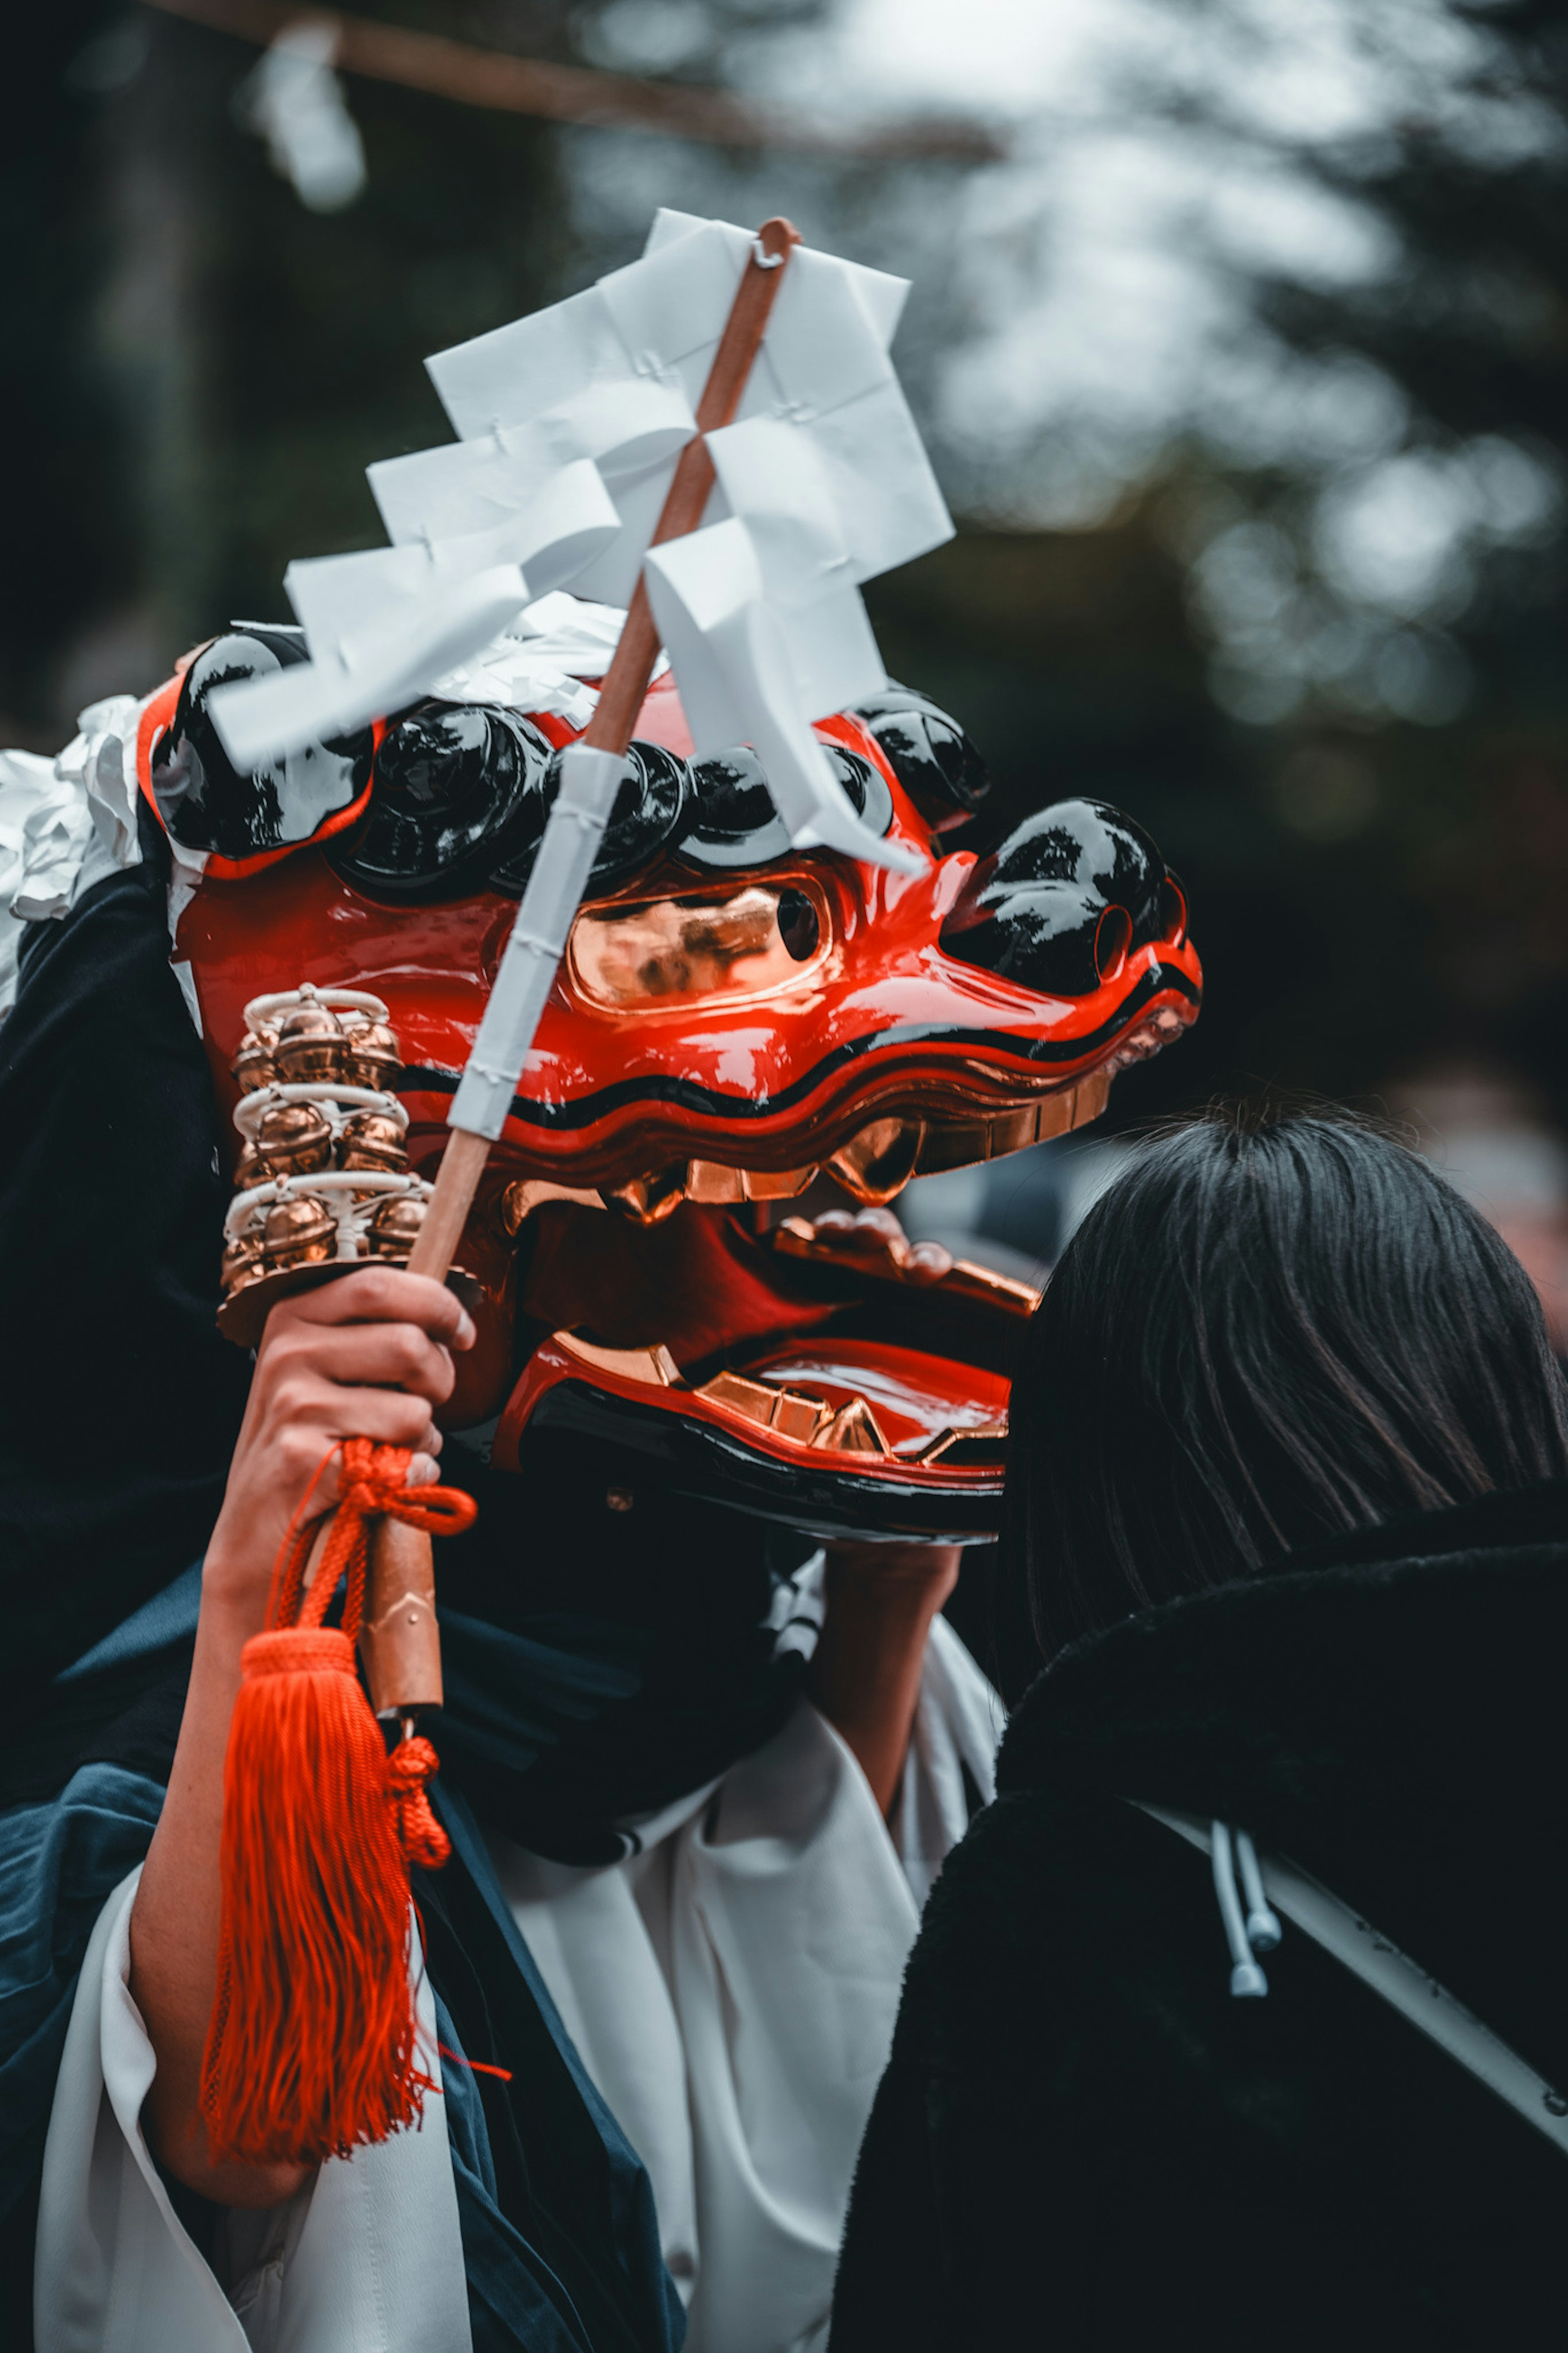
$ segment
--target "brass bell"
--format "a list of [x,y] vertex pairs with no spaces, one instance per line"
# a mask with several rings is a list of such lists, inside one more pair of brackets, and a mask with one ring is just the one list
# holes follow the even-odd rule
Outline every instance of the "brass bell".
[[264,1027],[257,1030],[247,1029],[230,1068],[242,1093],[255,1092],[273,1082],[276,1073],[272,1057],[277,1037],[271,1029]]
[[405,1263],[425,1219],[426,1204],[416,1195],[394,1196],[384,1200],[371,1217],[366,1237],[370,1255],[401,1264]]
[[345,1170],[358,1169],[405,1173],[407,1166],[402,1129],[396,1120],[386,1114],[365,1109],[353,1114],[344,1124],[339,1141],[339,1166]]
[[270,1180],[273,1171],[258,1151],[254,1143],[248,1141],[244,1144],[237,1161],[234,1173],[234,1187],[237,1192],[246,1191]]
[[225,1296],[229,1295],[259,1279],[265,1271],[261,1261],[261,1244],[259,1237],[252,1231],[233,1238],[226,1243],[221,1261],[220,1277]]
[[349,1044],[343,1074],[348,1082],[377,1092],[388,1090],[402,1068],[400,1042],[393,1030],[384,1023],[373,1022],[359,1015],[343,1021]]
[[335,1219],[322,1199],[307,1196],[295,1196],[275,1203],[267,1209],[263,1218],[261,1252],[267,1271],[273,1272],[298,1266],[326,1261],[336,1256],[337,1240]]
[[287,1014],[279,1028],[273,1060],[279,1078],[291,1082],[343,1080],[349,1047],[342,1028],[331,1008],[311,998]]
[[260,1116],[255,1137],[255,1150],[269,1174],[279,1176],[306,1173],[331,1166],[333,1141],[331,1127],[325,1115],[316,1104],[283,1103],[271,1105]]

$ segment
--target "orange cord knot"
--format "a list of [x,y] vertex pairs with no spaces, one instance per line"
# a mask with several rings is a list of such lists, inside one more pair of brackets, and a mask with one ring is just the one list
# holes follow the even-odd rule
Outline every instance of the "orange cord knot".
[[342,1629],[352,1643],[357,1639],[363,1620],[369,1520],[381,1515],[392,1516],[435,1535],[457,1535],[469,1527],[478,1514],[475,1501],[461,1490],[437,1484],[410,1488],[405,1482],[412,1451],[354,1438],[342,1442],[344,1489],[308,1591],[303,1581],[319,1524],[308,1521],[299,1527],[281,1553],[268,1623],[278,1628],[319,1626],[342,1577],[349,1577]]
[[409,1862],[429,1869],[438,1868],[449,1859],[451,1843],[430,1807],[426,1785],[438,1768],[437,1754],[429,1740],[416,1734],[401,1741],[392,1751],[388,1760],[390,1788],[401,1849]]
[[461,1490],[437,1484],[410,1488],[405,1478],[412,1456],[408,1450],[377,1445],[361,1437],[344,1441],[342,1451],[347,1484],[338,1509],[349,1509],[362,1516],[376,1514],[391,1515],[433,1535],[457,1535],[468,1528],[477,1515],[475,1500]]

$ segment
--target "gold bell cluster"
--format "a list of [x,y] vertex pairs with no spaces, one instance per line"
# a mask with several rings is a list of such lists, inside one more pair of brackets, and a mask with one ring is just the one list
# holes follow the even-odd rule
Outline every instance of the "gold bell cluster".
[[405,1264],[426,1212],[431,1187],[409,1172],[405,1148],[407,1113],[391,1087],[401,1068],[400,1048],[382,1000],[363,991],[304,986],[255,999],[246,1008],[246,1031],[231,1068],[241,1092],[232,1117],[243,1141],[225,1232],[220,1324],[241,1338],[271,1297],[366,1261]]

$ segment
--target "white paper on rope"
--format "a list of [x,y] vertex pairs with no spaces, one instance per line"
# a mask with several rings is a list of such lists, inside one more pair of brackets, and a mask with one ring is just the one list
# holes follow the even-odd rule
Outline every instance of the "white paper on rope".
[[[855,812],[810,725],[796,666],[803,638],[792,636],[797,617],[769,602],[756,547],[746,523],[734,518],[648,552],[647,573],[654,616],[680,685],[682,699],[698,753],[714,753],[738,742],[750,742],[762,760],[771,795],[796,848],[825,846],[897,871],[917,874],[924,862],[917,851],[874,835]],[[805,642],[825,670],[833,657],[826,630],[805,634]],[[861,657],[882,676],[868,626]],[[805,611],[819,625],[832,600],[820,600]],[[853,586],[845,589],[841,603],[859,608]]]
[[[568,585],[617,607],[628,603],[753,240],[736,225],[665,211],[657,215],[643,258],[565,301],[430,357],[426,365],[460,440],[368,469],[391,546],[290,565],[286,584],[310,645],[311,665],[218,691],[213,714],[236,765],[253,768],[319,734],[345,732],[480,667],[501,679],[486,649],[526,600]],[[770,672],[771,708],[797,687],[807,717],[875,690],[881,670],[853,585],[940,543],[952,529],[887,353],[907,290],[905,282],[801,247],[793,253],[734,425],[710,437],[719,482],[704,522],[741,518],[752,532],[768,620],[742,631],[752,649],[734,683]],[[697,657],[688,597],[684,640],[699,701],[709,699],[717,643]],[[720,566],[718,607],[733,601],[732,557],[721,541],[703,558]],[[761,656],[783,633],[788,661]],[[556,704],[580,699],[551,683]]]
[[445,673],[480,651],[537,594],[558,589],[616,537],[621,521],[594,462],[576,459],[545,480],[529,504],[488,529],[292,564],[285,575],[285,586],[306,635],[311,662],[221,689],[212,696],[213,716],[236,766],[246,771],[310,739],[343,733],[419,697]]
[[611,495],[635,496],[635,486],[652,471],[666,472],[696,427],[690,406],[679,387],[653,381],[589,382],[577,395],[561,399],[537,416],[487,430],[482,436],[372,465],[366,476],[394,543],[493,530],[531,507],[554,478],[584,460],[594,462]]

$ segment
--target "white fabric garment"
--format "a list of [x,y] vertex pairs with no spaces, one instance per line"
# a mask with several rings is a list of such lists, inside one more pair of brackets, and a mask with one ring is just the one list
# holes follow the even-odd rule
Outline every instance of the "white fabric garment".
[[15,1001],[22,927],[26,922],[62,917],[86,891],[109,873],[140,862],[136,814],[135,741],[142,705],[132,696],[112,696],[80,712],[78,736],[55,758],[16,750],[0,750],[0,1019]]
[[[460,666],[436,681],[430,691],[435,698],[448,702],[494,703],[529,714],[552,712],[578,729],[584,728],[597,705],[598,689],[582,683],[584,678],[601,678],[608,668],[626,621],[626,611],[558,590],[531,602],[508,629]],[[650,676],[657,680],[668,670],[668,659],[661,650]]]
[[[588,2071],[650,2173],[668,2264],[689,2306],[686,2353],[813,2353],[826,2341],[832,2287],[856,2155],[889,2048],[903,1973],[925,1896],[945,1854],[968,1828],[970,1796],[989,1802],[1003,1716],[1001,1702],[943,1618],[932,1625],[905,1780],[890,1836],[856,1758],[806,1699],[769,1744],[638,1830],[641,1851],[618,1864],[585,1869],[552,1862],[494,1837],[490,1851],[510,1905]],[[810,1586],[790,1597],[794,1625],[810,1627],[821,1606]]]
[[[471,2353],[466,2277],[442,2098],[427,2094],[422,2127],[322,2167],[287,2206],[267,2212],[230,2212],[220,2276],[208,2266],[179,2221],[140,2130],[139,2115],[156,2070],[153,2049],[129,1989],[129,1924],[140,1868],[111,1894],[95,1925],[75,1999],[46,2143],[35,2266],[35,2327],[38,2353]],[[433,2000],[422,1975],[416,1991],[422,2052],[427,2072],[439,2083]]]

